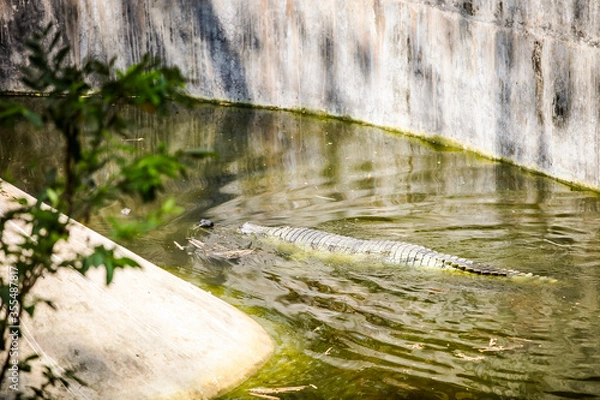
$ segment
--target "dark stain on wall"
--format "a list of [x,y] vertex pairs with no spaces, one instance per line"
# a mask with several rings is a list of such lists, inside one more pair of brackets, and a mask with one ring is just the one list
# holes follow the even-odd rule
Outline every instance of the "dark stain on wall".
[[56,16],[57,20],[56,19],[57,26],[63,34],[66,42],[70,44],[73,54],[72,54],[75,61],[79,61],[80,50],[79,19],[79,6],[77,1],[67,0],[62,0],[64,1],[51,2],[51,6],[55,10],[51,11],[51,15]]
[[465,0],[462,4],[462,13],[467,15],[469,16],[473,16],[477,13],[477,9],[473,4],[473,0]]
[[355,48],[354,56],[360,68],[362,74],[364,78],[368,78],[371,74],[373,63],[373,59],[372,48],[357,40]]
[[242,42],[244,45],[243,47],[245,51],[261,51],[263,46],[263,42],[260,37],[256,33],[256,28],[251,24],[245,24],[243,28],[242,37]]
[[127,49],[126,62],[128,64],[134,63],[140,60],[145,51],[145,46],[147,49],[149,44],[146,40],[145,24],[143,20],[143,13],[139,7],[139,2],[123,2],[123,7],[125,11],[124,17],[126,25],[124,28],[127,39],[125,44]]
[[555,126],[560,127],[564,125],[569,116],[569,104],[570,106],[568,89],[563,81],[558,81],[555,86],[556,90],[553,100],[552,105],[553,114],[552,112],[553,122]]
[[553,81],[553,89],[554,93],[552,97],[552,121],[555,127],[559,128],[565,126],[568,121],[570,114],[571,102],[572,84],[570,74],[570,57],[568,49],[561,46],[554,46],[553,50],[555,55],[553,58],[554,65],[552,67]]
[[25,41],[31,37],[32,32],[40,32],[44,27],[44,22],[47,12],[41,2],[33,1],[29,1],[21,4],[8,10],[10,18],[4,19],[0,25],[0,82],[16,81],[20,74],[19,65],[14,64],[14,55],[20,55],[25,54]]
[[520,1],[508,1],[500,0],[496,7],[496,11],[494,14],[498,16],[498,24],[507,28],[522,27],[528,19],[526,10],[526,6],[521,5]]
[[513,39],[512,32],[503,30],[497,33],[496,38],[496,48],[497,66],[504,72],[510,72],[514,65],[514,52]]
[[418,118],[427,131],[432,132],[439,132],[443,124],[443,112],[439,98],[439,93],[442,87],[440,83],[440,76],[436,69],[437,67],[428,58],[428,41],[426,37],[420,36],[418,27],[415,25],[409,32],[406,40],[407,52],[407,62],[409,70],[413,77],[408,84],[407,92],[405,97],[408,105],[408,109]]
[[545,116],[544,103],[544,75],[542,67],[543,63],[543,45],[541,41],[535,40],[533,43],[533,49],[531,59],[535,86],[534,90],[535,98],[535,105],[539,131],[537,153],[537,163],[545,168],[549,168],[552,164],[551,157],[549,154],[549,147],[547,137],[544,133]]
[[571,32],[577,37],[583,39],[587,36],[586,32],[586,28],[589,24],[590,7],[589,0],[573,0],[573,20],[571,26]]
[[497,103],[499,112],[496,118],[496,138],[499,154],[504,157],[514,157],[515,153],[518,149],[514,141],[512,118],[513,77],[512,72],[514,61],[514,57],[513,38],[510,31],[501,30],[497,32],[495,42],[496,46],[495,50],[496,56],[496,67],[498,83],[498,94]]
[[423,52],[422,48],[411,39],[410,34],[407,38],[407,60],[412,72],[415,77],[420,79],[431,80],[432,74],[431,66],[426,65],[426,63],[423,58]]
[[[213,65],[213,69],[219,76],[219,84],[229,100],[238,101],[249,101],[251,100],[245,76],[245,68],[234,48],[227,38],[225,31],[215,12],[211,2],[207,1],[204,1],[194,4],[190,13],[195,20],[193,35],[199,38],[208,45],[210,56],[210,60]],[[186,0],[181,1],[186,4]]]
[[539,126],[544,126],[544,113],[543,106],[544,84],[544,80],[542,68],[542,53],[543,49],[541,41],[536,40],[534,43],[532,55],[532,66],[534,75],[535,85],[535,98],[536,112]]
[[545,168],[548,168],[552,166],[552,163],[547,137],[540,128],[540,133],[538,137],[537,161],[539,165]]
[[325,74],[324,80],[325,78],[324,86],[326,103],[329,103],[333,112],[338,115],[342,112],[342,108],[339,102],[335,67],[336,59],[335,45],[334,32],[332,26],[326,26],[320,39],[321,58],[323,63]]
[[496,7],[493,14],[496,19],[496,20],[500,21],[503,19],[504,9],[503,1],[502,0],[498,0],[498,2],[496,5]]

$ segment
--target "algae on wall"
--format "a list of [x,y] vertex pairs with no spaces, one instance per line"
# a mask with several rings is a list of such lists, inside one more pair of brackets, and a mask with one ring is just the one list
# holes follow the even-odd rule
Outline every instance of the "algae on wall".
[[324,0],[319,2],[287,1],[205,1],[52,0],[32,1],[14,0],[0,4],[0,85],[1,90],[22,90],[15,77],[24,57],[22,41],[30,31],[55,21],[64,31],[79,60],[91,55],[107,59],[116,55],[122,67],[137,60],[147,51],[179,66],[193,81],[190,90],[198,97],[296,109],[307,109],[339,116],[345,116],[386,127],[449,138],[484,154],[505,159],[565,180],[600,188],[600,172],[598,122],[600,110],[600,2],[589,0],[533,0],[526,2],[515,0]]

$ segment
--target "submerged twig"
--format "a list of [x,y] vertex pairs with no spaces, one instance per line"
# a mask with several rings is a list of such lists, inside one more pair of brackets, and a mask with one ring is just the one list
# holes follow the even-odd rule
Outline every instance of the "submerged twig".
[[234,258],[239,258],[253,253],[255,251],[252,249],[244,249],[242,250],[231,250],[220,252],[210,252],[209,255],[215,257],[225,258],[229,259]]
[[189,243],[204,255],[211,257],[229,259],[235,259],[243,257],[248,255],[254,253],[254,249],[248,249],[230,250],[225,247],[221,245],[217,244],[212,245],[212,248],[207,249],[206,243],[194,238],[188,238]]
[[309,387],[316,389],[316,386],[312,384],[309,385],[297,386],[274,388],[266,388],[262,387],[249,389],[248,393],[253,396],[273,400],[279,400],[279,397],[273,396],[271,395],[276,394],[280,394],[285,393],[296,392],[301,391]]
[[256,393],[252,393],[250,392],[249,394],[256,397],[263,398],[271,400],[280,400],[280,398],[279,397],[263,394]]
[[193,238],[188,238],[188,242],[195,247],[201,250],[204,248],[205,244],[205,243],[197,239]]
[[334,198],[317,195],[314,195],[314,197],[325,200],[330,201],[336,201],[336,199]]
[[485,357],[483,356],[478,356],[474,357],[468,356],[461,352],[456,352],[455,355],[460,358],[469,361],[479,361],[485,359]]

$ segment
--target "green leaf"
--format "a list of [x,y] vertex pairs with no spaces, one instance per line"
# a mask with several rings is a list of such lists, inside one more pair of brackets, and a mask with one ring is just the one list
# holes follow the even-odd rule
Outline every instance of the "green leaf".
[[52,206],[55,207],[59,204],[59,198],[58,194],[55,190],[51,188],[47,188],[46,190],[46,194]]
[[35,354],[32,354],[23,360],[19,362],[19,369],[25,372],[31,372],[32,368],[31,365],[31,361],[33,361],[39,359],[39,355]]
[[75,267],[76,270],[85,275],[90,268],[104,267],[106,271],[106,284],[109,285],[113,280],[115,269],[119,268],[134,267],[139,267],[139,264],[135,261],[126,257],[119,257],[114,254],[114,250],[105,248],[105,247],[102,245],[95,247],[93,253],[83,258],[80,267]]
[[30,317],[34,317],[33,316],[35,309],[35,305],[29,305],[31,306],[23,307],[23,309]]
[[31,110],[25,109],[23,111],[23,116],[32,124],[37,128],[41,128],[43,124],[43,122],[41,116]]
[[42,127],[42,118],[38,114],[19,104],[14,103],[9,101],[0,101],[0,123],[5,124],[13,124],[18,117],[23,117],[31,123],[37,128]]

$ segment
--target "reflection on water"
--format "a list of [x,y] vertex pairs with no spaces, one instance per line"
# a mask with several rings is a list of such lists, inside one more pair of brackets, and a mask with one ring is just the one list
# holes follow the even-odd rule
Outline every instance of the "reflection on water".
[[[211,147],[221,155],[218,160],[195,161],[186,180],[172,183],[167,190],[187,211],[153,234],[129,245],[140,254],[252,315],[270,332],[279,347],[275,357],[240,389],[222,398],[249,398],[247,388],[315,385],[300,392],[279,395],[283,398],[438,399],[520,398],[524,399],[597,398],[600,391],[600,198],[594,193],[574,190],[554,181],[460,151],[451,151],[368,127],[269,111],[203,106],[193,111],[182,111],[162,123],[132,115],[144,126],[133,134],[143,138],[139,149],[151,151],[162,140],[172,148]],[[184,243],[192,225],[202,218],[211,218],[226,230],[249,220],[265,225],[285,224],[311,227],[357,237],[402,240],[487,263],[555,277],[559,283],[528,282],[328,259],[287,251],[274,252],[267,244],[253,243],[263,250],[233,262],[189,256],[175,247],[173,241]],[[8,131],[0,148],[1,166],[32,191],[42,175],[22,166],[32,157],[46,164],[54,162],[39,134],[20,137]],[[143,211],[139,205],[131,204],[134,213]],[[103,231],[102,218],[94,226]],[[117,207],[104,213],[119,213]]]

